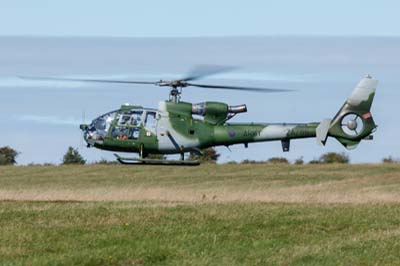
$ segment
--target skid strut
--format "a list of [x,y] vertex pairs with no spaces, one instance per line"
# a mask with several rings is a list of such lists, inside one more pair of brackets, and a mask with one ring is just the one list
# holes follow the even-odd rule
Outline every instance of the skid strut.
[[124,164],[130,164],[132,165],[137,164],[158,165],[166,165],[187,166],[197,166],[201,164],[198,160],[172,160],[154,159],[138,158],[134,158],[122,157],[117,154],[114,154],[114,155],[119,163]]

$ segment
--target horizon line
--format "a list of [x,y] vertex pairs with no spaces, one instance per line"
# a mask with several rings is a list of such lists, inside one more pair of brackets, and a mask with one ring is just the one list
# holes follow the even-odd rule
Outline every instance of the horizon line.
[[177,35],[152,36],[134,36],[112,35],[52,35],[18,34],[12,35],[6,34],[4,35],[0,34],[0,38],[26,38],[39,39],[43,38],[66,39],[70,38],[81,39],[97,39],[95,38],[104,39],[106,38],[111,39],[209,39],[250,38],[328,38],[342,38],[346,39],[365,38],[376,38],[393,39],[400,38],[400,35],[350,35],[346,34],[342,35],[330,34],[264,34],[256,35],[252,34],[246,35],[247,34],[241,35],[205,35],[181,36]]

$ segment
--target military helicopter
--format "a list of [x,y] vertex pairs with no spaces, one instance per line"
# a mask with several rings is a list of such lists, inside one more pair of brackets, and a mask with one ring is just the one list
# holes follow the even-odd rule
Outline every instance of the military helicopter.
[[[232,106],[222,102],[209,101],[195,104],[181,101],[182,89],[188,87],[196,87],[212,89],[239,90],[258,92],[275,92],[288,91],[280,89],[198,84],[191,82],[228,69],[206,69],[198,69],[181,79],[169,81],[162,80],[153,82],[139,81],[88,79],[46,78],[45,79],[103,83],[111,83],[145,85],[152,85],[169,88],[169,100],[161,101],[157,109],[147,108],[137,105],[123,105],[117,110],[111,111],[96,118],[89,124],[80,124],[87,146],[109,151],[138,153],[140,157],[128,158],[114,154],[119,162],[125,164],[199,165],[199,160],[185,160],[184,155],[187,151],[201,155],[201,150],[212,146],[243,144],[246,148],[250,142],[280,141],[284,152],[289,151],[291,139],[314,138],[321,145],[325,145],[328,137],[335,137],[346,149],[355,149],[361,140],[373,140],[372,134],[377,128],[370,111],[378,81],[368,75],[360,81],[350,96],[332,119],[325,119],[320,122],[302,123],[228,123],[234,116],[247,111],[246,105]],[[148,158],[149,154],[180,154],[180,160],[153,159]]]

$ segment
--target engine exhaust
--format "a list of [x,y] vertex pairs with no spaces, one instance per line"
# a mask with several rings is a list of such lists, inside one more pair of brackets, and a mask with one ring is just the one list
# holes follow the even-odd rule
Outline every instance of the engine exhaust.
[[242,113],[247,112],[247,107],[244,103],[243,105],[232,106],[228,106],[228,112],[230,113],[234,113],[234,114],[238,113]]

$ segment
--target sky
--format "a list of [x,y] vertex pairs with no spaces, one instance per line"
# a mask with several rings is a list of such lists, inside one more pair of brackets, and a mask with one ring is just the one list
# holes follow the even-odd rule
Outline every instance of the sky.
[[390,155],[400,159],[400,143],[397,138],[400,126],[395,115],[400,97],[399,89],[400,49],[400,20],[397,15],[400,5],[397,1],[212,1],[61,1],[8,1],[0,0],[0,146],[9,145],[21,152],[17,160],[19,164],[52,162],[59,163],[68,146],[75,146],[91,162],[102,158],[113,159],[112,153],[84,147],[78,126],[125,103],[138,104],[148,107],[157,107],[158,101],[167,99],[167,92],[161,88],[57,82],[35,82],[18,79],[20,75],[153,80],[179,78],[196,65],[209,64],[236,66],[235,71],[206,79],[204,83],[208,82],[235,85],[248,85],[296,89],[294,93],[261,95],[232,92],[185,89],[184,100],[192,102],[221,101],[234,105],[246,103],[249,111],[236,117],[232,122],[317,122],[333,116],[357,83],[365,74],[370,73],[380,81],[372,112],[379,127],[373,141],[363,142],[355,151],[346,151],[335,139],[330,139],[326,147],[318,147],[313,139],[292,141],[290,153],[283,153],[279,142],[251,144],[247,150],[241,145],[233,146],[230,151],[225,148],[218,148],[222,161],[250,159],[263,160],[277,156],[283,156],[293,160],[300,157],[311,160],[328,151],[347,152],[353,162],[377,162]]
[[247,1],[231,0],[223,0],[215,1],[211,0],[193,1],[178,0],[156,1],[118,0],[114,1],[104,0],[37,0],[33,1],[21,0],[0,0],[0,35],[66,36],[170,37],[275,35],[319,35],[372,36],[399,36],[400,32],[398,14],[400,7],[400,2],[395,0],[341,0],[331,1],[309,0],[298,1],[290,0],[271,1],[265,0],[251,0]]

